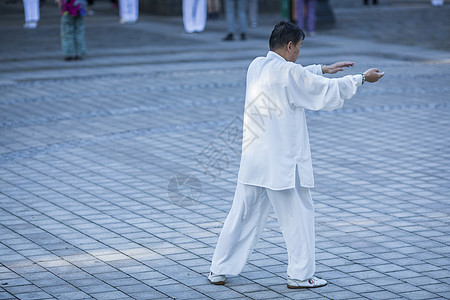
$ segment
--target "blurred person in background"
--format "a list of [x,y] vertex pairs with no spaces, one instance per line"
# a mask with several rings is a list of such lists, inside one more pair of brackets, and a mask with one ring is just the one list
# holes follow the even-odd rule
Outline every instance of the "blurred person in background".
[[250,27],[255,28],[257,27],[258,23],[258,0],[248,0],[248,12]]
[[[230,41],[234,40],[234,35],[237,27],[241,40],[247,40],[247,17],[246,13],[247,7],[247,0],[225,0],[226,17],[228,28],[228,32],[224,39],[222,40],[226,41]],[[236,26],[236,19],[235,21],[236,13],[236,9],[237,7],[238,26]]]
[[315,22],[316,12],[315,8],[316,6],[316,0],[296,0],[296,7],[297,25],[309,35],[314,37],[315,33]]
[[183,8],[182,6],[183,13],[183,21],[185,30],[187,33],[202,32],[205,28],[206,24],[207,12],[207,4],[206,0],[183,0]]
[[217,20],[219,17],[220,12],[221,8],[221,1],[219,0],[208,0],[207,3],[207,14],[208,19],[213,20]]
[[139,8],[139,1],[137,0],[119,0],[119,7],[120,23],[134,23],[138,20]]
[[23,26],[24,28],[31,29],[37,28],[38,22],[40,18],[40,15],[39,0],[23,0],[25,19],[25,23]]
[[66,61],[73,60],[78,60],[82,59],[86,52],[86,47],[84,35],[85,33],[85,23],[84,16],[86,16],[87,10],[87,5],[86,0],[56,0],[61,11],[61,26],[60,31],[62,51]]

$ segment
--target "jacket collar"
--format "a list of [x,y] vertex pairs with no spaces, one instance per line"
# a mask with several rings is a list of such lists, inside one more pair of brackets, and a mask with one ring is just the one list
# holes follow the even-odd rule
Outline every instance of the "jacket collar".
[[276,59],[281,61],[286,62],[286,61],[283,57],[276,53],[272,51],[269,51],[266,57],[270,59]]

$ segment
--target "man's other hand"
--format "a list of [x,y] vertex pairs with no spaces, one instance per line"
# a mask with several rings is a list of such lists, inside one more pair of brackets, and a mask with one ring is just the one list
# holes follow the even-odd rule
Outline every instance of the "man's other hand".
[[323,65],[322,68],[322,73],[325,74],[327,73],[332,74],[336,73],[340,71],[343,71],[345,67],[352,67],[354,64],[354,62],[344,61],[342,62],[337,62],[331,65]]
[[365,80],[366,82],[370,82],[372,83],[377,81],[386,73],[382,72],[380,74],[380,70],[377,68],[370,68],[364,72]]

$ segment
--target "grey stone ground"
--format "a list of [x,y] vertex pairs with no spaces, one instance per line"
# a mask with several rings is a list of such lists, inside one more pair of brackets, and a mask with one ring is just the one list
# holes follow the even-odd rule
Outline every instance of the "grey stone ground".
[[[243,108],[246,68],[253,58],[266,53],[268,35],[278,16],[268,14],[257,29],[251,29],[248,42],[220,42],[225,26],[223,20],[209,24],[205,33],[189,35],[183,33],[180,17],[166,18],[142,15],[137,25],[119,25],[117,14],[102,2],[96,4],[97,14],[87,20],[88,57],[79,63],[61,61],[58,34],[59,18],[56,9],[48,3],[42,9],[42,20],[37,31],[22,30],[22,12],[19,4],[1,4],[0,40],[0,299],[129,299],[241,299],[450,299],[449,251],[450,145],[450,113],[449,109],[450,57],[448,44],[438,42],[448,37],[448,6],[438,9],[427,6],[427,1],[397,1],[395,7],[384,1],[378,8],[335,8],[339,22],[336,29],[319,33],[316,37],[305,40],[300,60],[304,64],[354,60],[357,66],[340,75],[360,72],[371,66],[379,66],[387,75],[376,85],[365,84],[341,111],[308,113],[316,181],[313,193],[316,208],[317,252],[317,275],[329,280],[329,285],[320,289],[296,291],[285,288],[286,250],[276,219],[271,214],[261,240],[241,276],[230,277],[225,286],[209,285],[206,278],[217,237],[231,204],[239,162],[237,153]],[[403,25],[394,28],[393,15],[420,33],[423,42],[417,45],[410,42],[409,32],[402,35]],[[365,33],[371,28],[382,28],[383,36]],[[421,16],[435,16],[423,25]]]

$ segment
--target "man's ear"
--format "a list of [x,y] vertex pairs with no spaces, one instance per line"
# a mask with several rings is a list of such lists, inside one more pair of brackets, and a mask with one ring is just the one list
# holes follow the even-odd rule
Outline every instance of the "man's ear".
[[287,49],[290,53],[292,51],[293,47],[294,46],[292,41],[289,41],[287,45],[286,43],[286,51]]

